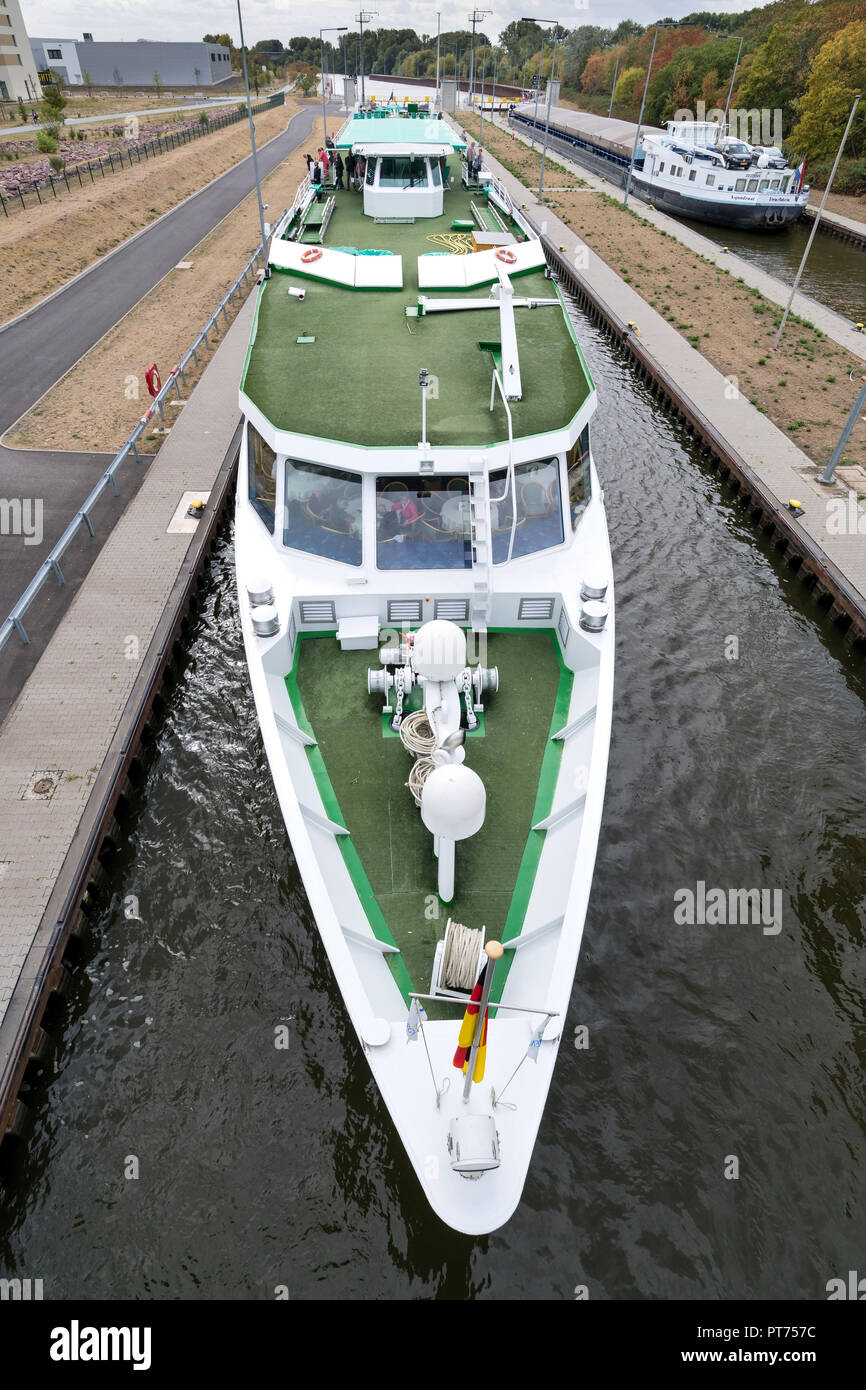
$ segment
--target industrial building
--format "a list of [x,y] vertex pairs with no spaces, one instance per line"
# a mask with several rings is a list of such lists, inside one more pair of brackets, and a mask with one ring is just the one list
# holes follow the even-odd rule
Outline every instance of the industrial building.
[[[88,34],[84,39],[35,38],[31,41],[39,70],[54,69],[64,84],[77,85],[154,87],[156,73],[161,87],[206,87],[216,85],[231,78],[231,62],[229,49],[221,45],[202,42],[164,42],[145,40],[130,42],[94,42]],[[12,5],[18,0],[7,0]]]

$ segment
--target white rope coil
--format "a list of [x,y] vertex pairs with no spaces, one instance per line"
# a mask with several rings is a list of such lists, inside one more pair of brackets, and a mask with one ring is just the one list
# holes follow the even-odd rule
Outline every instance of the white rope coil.
[[472,929],[449,918],[446,927],[444,951],[441,978],[446,988],[471,991],[477,980],[483,936],[482,930]]
[[436,743],[435,735],[430,725],[426,710],[422,709],[405,715],[400,728],[400,739],[409,752],[416,756],[425,755],[431,753]]
[[421,796],[424,784],[427,778],[433,770],[434,766],[433,759],[425,755],[416,758],[409,775],[408,786],[417,806],[421,807]]

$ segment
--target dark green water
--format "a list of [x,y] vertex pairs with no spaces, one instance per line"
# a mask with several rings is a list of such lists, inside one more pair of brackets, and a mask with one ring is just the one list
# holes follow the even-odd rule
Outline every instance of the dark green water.
[[[605,486],[617,576],[618,670],[608,792],[593,893],[566,1033],[587,1024],[590,1049],[562,1048],[522,1205],[506,1228],[478,1241],[449,1232],[428,1209],[380,1100],[330,974],[287,843],[254,718],[237,622],[229,531],[219,546],[189,650],[131,796],[131,811],[69,999],[57,1047],[30,1097],[36,1120],[26,1145],[5,1152],[0,1230],[0,1271],[45,1280],[45,1297],[270,1299],[283,1283],[294,1298],[569,1298],[580,1283],[597,1299],[824,1298],[828,1279],[862,1267],[866,1152],[864,890],[864,670],[818,620],[818,609],[756,536],[688,442],[595,329],[583,322],[580,333],[601,391],[595,447]],[[697,883],[782,891],[782,932],[770,937],[757,926],[676,926],[673,894]],[[289,1051],[274,1049],[274,1026],[289,1021]],[[139,898],[140,922],[123,915],[127,895]],[[739,660],[725,659],[726,638],[739,637]],[[123,1176],[130,1155],[140,1160],[137,1181]],[[738,1158],[739,1178],[725,1179],[729,1156]]]
[[[851,322],[866,322],[866,250],[824,233],[818,229],[799,286],[800,291],[833,309]],[[728,246],[731,252],[779,279],[788,287],[793,284],[811,231],[810,223],[801,221],[777,232],[758,233],[714,226],[683,219],[689,227],[721,246]]]

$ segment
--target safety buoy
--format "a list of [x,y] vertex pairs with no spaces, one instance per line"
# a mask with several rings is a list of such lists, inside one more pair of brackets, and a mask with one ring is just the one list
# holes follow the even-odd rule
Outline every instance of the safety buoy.
[[158,369],[155,362],[145,372],[145,378],[151,397],[156,398],[161,390],[161,381]]
[[495,254],[497,259],[506,263],[511,264],[515,263],[517,258],[514,252],[507,248],[499,248]]
[[316,247],[312,247],[303,252],[301,259],[305,263],[310,263],[319,259],[323,255],[321,248]]

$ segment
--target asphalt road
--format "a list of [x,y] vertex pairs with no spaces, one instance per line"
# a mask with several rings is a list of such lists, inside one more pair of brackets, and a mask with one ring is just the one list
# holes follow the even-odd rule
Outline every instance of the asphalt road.
[[[8,429],[207,234],[250,193],[255,184],[250,156],[22,317],[0,328],[0,435]],[[110,461],[110,455],[12,450],[0,445],[0,499],[32,498],[42,502],[42,534],[38,544],[25,544],[25,537],[0,534],[0,617],[5,617]],[[60,587],[50,578],[24,621],[32,643],[25,648],[14,635],[0,655],[0,722],[29,674],[61,615],[71,601],[126,503],[137,489],[147,465],[130,461],[119,472],[120,499],[114,499],[109,488],[94,514],[94,539],[82,528],[62,564],[67,583]],[[307,141],[321,108],[313,105],[294,114],[286,130],[258,151],[261,178],[272,172],[293,150]],[[273,219],[282,209],[272,208]]]

